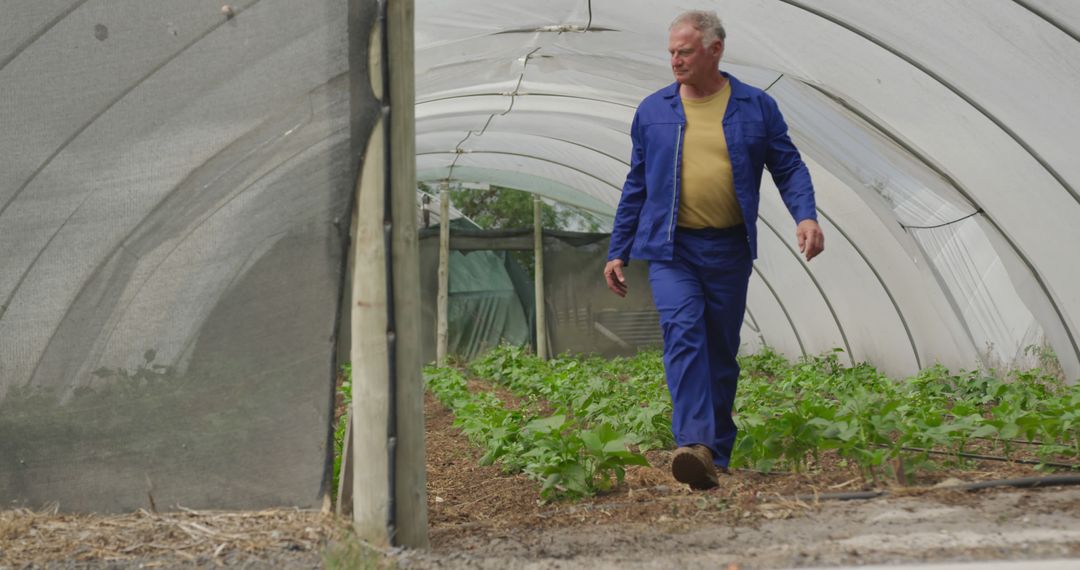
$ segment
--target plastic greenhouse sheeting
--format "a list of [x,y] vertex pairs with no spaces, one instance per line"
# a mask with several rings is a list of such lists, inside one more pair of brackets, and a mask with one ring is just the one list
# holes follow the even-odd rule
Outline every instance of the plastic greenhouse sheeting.
[[809,265],[800,260],[794,246],[793,225],[767,178],[763,190],[760,255],[751,282],[744,342],[749,350],[764,343],[793,356],[841,347],[852,361],[868,360],[898,377],[938,362],[954,367],[1035,365],[1051,349],[1071,382],[1080,377],[1080,265],[1075,249],[1080,239],[1080,161],[1075,160],[1080,115],[1073,111],[1080,92],[1080,3],[1063,0],[917,0],[906,2],[867,2],[863,0],[733,0],[684,3],[637,0],[578,0],[475,2],[417,1],[417,174],[424,181],[492,182],[530,191],[610,216],[617,204],[629,157],[629,124],[638,101],[672,80],[666,51],[668,23],[685,8],[713,9],[724,19],[728,35],[722,68],[776,97],[815,180],[828,251]]
[[640,349],[657,349],[663,344],[658,314],[653,304],[646,264],[632,263],[624,269],[624,275],[633,285],[634,294],[622,300],[611,294],[602,275],[593,269],[603,266],[606,260],[610,236],[605,234],[569,234],[558,232],[547,232],[544,239],[545,287],[545,304],[550,350],[555,353],[597,354],[610,357],[632,355]]
[[[482,250],[470,251],[452,250],[448,262],[448,353],[462,358],[469,359],[504,342],[519,345],[530,344],[533,338],[534,322],[534,291],[532,281],[526,270],[504,251]],[[437,227],[424,230],[420,238],[421,288],[423,298],[421,304],[421,319],[423,331],[436,331],[438,280],[439,237]],[[437,355],[435,334],[426,334],[422,337],[424,362],[434,361]],[[456,224],[452,224],[452,231],[456,230]]]
[[[593,354],[611,357],[631,355],[642,349],[660,347],[662,340],[658,314],[653,305],[644,263],[626,267],[626,274],[642,292],[625,301],[618,300],[608,292],[602,275],[588,269],[606,262],[609,234],[545,230],[543,235],[545,333],[551,353]],[[534,279],[510,252],[518,252],[529,258],[534,256],[533,229],[480,230],[452,225],[450,241],[448,315],[448,354],[469,359],[501,343],[535,346],[535,310]],[[438,250],[438,229],[430,228],[420,232],[422,318],[425,330],[436,331]],[[435,335],[424,335],[423,355],[427,362],[436,359]],[[743,330],[747,338],[754,337],[756,330]]]
[[254,508],[278,505],[319,506],[326,481],[335,358],[333,348],[355,167],[350,148],[349,50],[346,3],[334,1],[243,0],[234,4],[231,18],[216,1],[146,2],[139,0],[5,0],[0,8],[0,342],[0,499],[3,507],[57,502],[64,511],[122,511],[143,508]]

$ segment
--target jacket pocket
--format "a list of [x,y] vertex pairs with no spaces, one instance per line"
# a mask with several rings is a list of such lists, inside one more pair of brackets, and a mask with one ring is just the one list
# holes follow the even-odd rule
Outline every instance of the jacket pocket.
[[759,169],[764,163],[766,157],[768,144],[767,131],[763,122],[741,122],[736,124],[737,128],[736,133],[739,137],[737,143],[751,160],[751,170]]
[[741,122],[736,124],[737,126],[737,131],[744,139],[763,139],[767,137],[767,132],[764,123],[760,122]]

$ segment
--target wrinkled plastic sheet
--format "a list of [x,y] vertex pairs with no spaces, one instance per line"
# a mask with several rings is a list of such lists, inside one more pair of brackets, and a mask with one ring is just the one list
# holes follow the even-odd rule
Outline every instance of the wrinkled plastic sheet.
[[0,23],[0,403],[0,499],[3,507],[56,503],[65,511],[127,511],[139,508],[257,508],[283,505],[317,507],[325,490],[334,372],[336,322],[352,180],[346,2],[250,0],[234,3],[231,18],[213,1],[150,3],[135,0],[5,2]]
[[[451,251],[449,262],[448,321],[448,353],[466,359],[470,359],[502,343],[521,345],[530,344],[533,338],[533,287],[525,270],[507,251],[481,250]],[[429,232],[420,241],[421,283],[422,353],[425,363],[436,360],[439,242],[438,233]]]
[[[549,351],[553,354],[569,353],[627,357],[643,349],[659,348],[662,343],[658,314],[654,307],[648,282],[646,262],[633,263],[627,269],[627,276],[634,284],[634,293],[625,299],[618,298],[608,291],[602,275],[608,244],[608,234],[544,230],[544,299]],[[534,279],[519,261],[521,256],[532,257],[533,229],[485,230],[464,230],[452,229],[450,241],[448,319],[448,353],[468,359],[502,343],[535,345],[535,310]],[[424,354],[427,362],[435,359],[438,250],[437,228],[421,231],[421,284],[423,292]]]

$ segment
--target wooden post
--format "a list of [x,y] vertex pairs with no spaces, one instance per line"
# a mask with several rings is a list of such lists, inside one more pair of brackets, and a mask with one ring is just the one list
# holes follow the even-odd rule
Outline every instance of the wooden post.
[[534,210],[533,214],[534,222],[535,297],[536,331],[536,348],[538,357],[545,360],[548,358],[548,353],[546,333],[546,314],[544,300],[544,270],[542,212],[542,202],[539,196],[534,195]]
[[449,208],[450,202],[449,183],[444,181],[441,185],[440,198],[440,242],[438,274],[437,313],[437,364],[441,366],[445,365],[448,349],[448,301],[449,279],[449,247],[450,231]]
[[[416,227],[414,105],[413,0],[387,0],[387,53],[391,100],[389,126],[380,118],[366,141],[354,141],[357,148],[365,149],[357,182],[354,218],[354,252],[352,340],[353,398],[352,406],[353,474],[353,511],[355,528],[361,538],[379,546],[393,544],[422,549],[428,545],[425,476],[423,409],[423,390],[421,374],[418,238]],[[369,45],[370,65],[369,78],[353,78],[353,89],[382,96],[383,90],[382,38],[376,23]],[[384,229],[385,181],[388,175],[392,183],[391,200],[392,292],[387,287]],[[360,21],[352,15],[371,8],[364,0],[350,1],[350,22]],[[390,402],[395,402],[396,438],[389,440]],[[390,327],[387,308],[389,293],[393,294],[394,326]],[[390,377],[389,344],[394,342],[394,377]],[[389,149],[384,138],[384,128],[390,131]],[[385,162],[387,150],[391,151],[389,173]],[[357,61],[354,70],[364,68]]]

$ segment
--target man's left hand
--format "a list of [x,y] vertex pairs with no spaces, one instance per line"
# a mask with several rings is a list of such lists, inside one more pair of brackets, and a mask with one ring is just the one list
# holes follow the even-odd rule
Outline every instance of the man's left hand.
[[817,221],[811,219],[807,219],[800,222],[797,226],[796,233],[799,249],[805,256],[808,262],[824,250],[824,235]]

